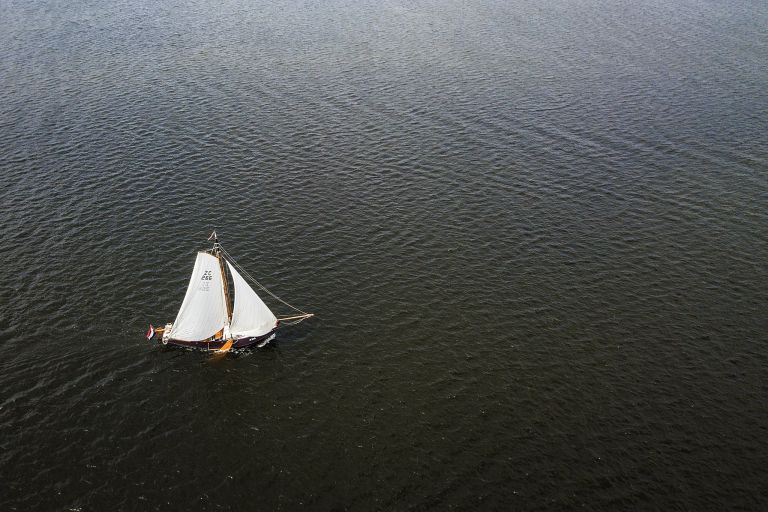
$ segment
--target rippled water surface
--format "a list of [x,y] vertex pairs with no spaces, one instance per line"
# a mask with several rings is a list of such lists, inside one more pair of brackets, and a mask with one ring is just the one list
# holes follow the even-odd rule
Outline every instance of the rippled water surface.
[[[0,507],[4,510],[494,510],[765,509],[768,505],[768,135],[768,11],[764,2],[747,0],[353,1],[0,1],[0,220],[6,269],[0,289]],[[238,261],[278,294],[318,317],[282,331],[271,348],[223,358],[159,348],[142,337],[148,325],[174,320],[196,253],[213,227]],[[266,297],[278,315],[291,312]]]

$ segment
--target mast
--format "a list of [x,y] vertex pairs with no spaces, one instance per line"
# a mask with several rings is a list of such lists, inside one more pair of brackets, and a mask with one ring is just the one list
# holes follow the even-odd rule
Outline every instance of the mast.
[[212,254],[218,259],[222,279],[228,322],[231,322],[232,314],[232,306],[229,292],[229,288],[224,267],[224,259],[221,254],[221,247],[219,243],[216,231],[214,229],[208,240],[213,239],[214,242],[212,250]]

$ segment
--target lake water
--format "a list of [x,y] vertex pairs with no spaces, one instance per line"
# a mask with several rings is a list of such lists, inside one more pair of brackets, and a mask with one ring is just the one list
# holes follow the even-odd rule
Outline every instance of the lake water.
[[[631,510],[768,509],[768,50],[766,4],[748,0],[342,1],[0,1],[0,213],[6,269],[0,293],[0,506],[4,510]],[[148,326],[174,320],[197,252],[215,227],[228,251],[267,287],[317,318],[282,330],[270,348],[225,358],[163,348],[143,339]],[[265,297],[277,314],[291,312]]]

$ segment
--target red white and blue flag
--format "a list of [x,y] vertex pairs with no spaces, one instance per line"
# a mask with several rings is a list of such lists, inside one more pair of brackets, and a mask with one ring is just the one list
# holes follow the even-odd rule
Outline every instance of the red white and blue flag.
[[149,329],[147,332],[147,339],[150,340],[154,337],[155,333],[155,331],[152,325],[150,323]]

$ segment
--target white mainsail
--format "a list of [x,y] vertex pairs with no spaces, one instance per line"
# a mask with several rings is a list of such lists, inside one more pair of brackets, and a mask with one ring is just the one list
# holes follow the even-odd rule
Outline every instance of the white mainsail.
[[274,329],[277,323],[277,319],[256,293],[228,261],[227,263],[233,279],[235,296],[230,330],[234,337],[252,337],[264,335]]
[[198,252],[191,278],[182,305],[170,331],[169,338],[184,341],[202,341],[212,336],[223,328],[227,323],[228,318],[222,278],[222,273],[218,258],[205,252]]

